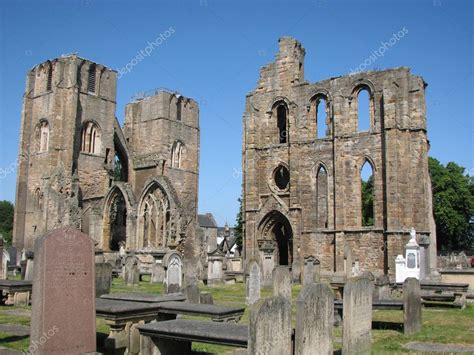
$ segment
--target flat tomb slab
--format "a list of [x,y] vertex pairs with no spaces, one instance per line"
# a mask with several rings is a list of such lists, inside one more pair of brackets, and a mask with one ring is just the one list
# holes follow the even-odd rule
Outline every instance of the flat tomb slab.
[[177,301],[185,301],[186,297],[182,294],[164,295],[157,295],[141,293],[114,293],[110,294],[106,294],[101,296],[102,299],[108,299],[124,301],[133,302],[158,303],[162,302]]
[[32,281],[18,280],[0,280],[0,289],[7,291],[24,292],[31,291],[32,289],[32,285],[33,285]]
[[96,316],[108,318],[114,318],[123,317],[129,315],[136,316],[154,314],[158,315],[158,311],[160,307],[159,303],[132,302],[99,298],[96,298]]
[[248,326],[239,324],[227,323],[222,323],[194,320],[186,320],[178,319],[140,325],[138,328],[141,335],[148,336],[152,338],[162,338],[186,341],[191,341],[241,347],[247,347],[248,341]]
[[244,314],[245,308],[243,307],[228,307],[215,305],[203,304],[196,304],[184,302],[167,302],[160,305],[159,313],[174,314],[193,315],[197,316],[224,317],[232,315],[240,314]]

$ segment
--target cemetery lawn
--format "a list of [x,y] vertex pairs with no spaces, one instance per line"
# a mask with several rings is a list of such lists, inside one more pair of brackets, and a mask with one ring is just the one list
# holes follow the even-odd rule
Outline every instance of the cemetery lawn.
[[[401,347],[404,343],[413,342],[425,342],[474,345],[474,305],[469,305],[465,310],[446,308],[424,308],[422,312],[423,324],[423,329],[419,334],[409,337],[404,336],[401,325],[403,321],[403,311],[386,311],[378,310],[373,312],[373,344],[372,349],[374,353],[385,352],[410,352]],[[30,322],[29,315],[31,307],[21,308],[6,306],[0,306],[0,346],[24,351],[28,349],[29,341],[28,336],[11,333],[5,330],[6,325],[11,324],[28,326]],[[245,288],[243,284],[239,283],[232,285],[224,285],[216,287],[200,286],[201,291],[211,292],[215,304],[234,306],[245,306]],[[120,279],[114,279],[113,283],[112,292],[161,293],[161,285],[150,284],[146,277],[138,287],[128,287],[123,285]],[[195,343],[192,348],[199,354],[221,353],[234,348],[207,344]],[[103,319],[97,318],[98,345],[107,336],[109,329]],[[340,350],[342,343],[342,327],[334,327],[334,350]],[[293,324],[296,315],[295,302],[302,286],[293,286]],[[261,297],[267,297],[271,295],[271,288],[263,288]],[[248,323],[248,317],[249,313],[247,308],[240,323]]]

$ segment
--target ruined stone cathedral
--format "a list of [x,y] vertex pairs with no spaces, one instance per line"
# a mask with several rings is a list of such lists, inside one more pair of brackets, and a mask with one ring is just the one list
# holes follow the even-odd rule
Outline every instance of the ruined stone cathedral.
[[[262,267],[264,274],[270,272],[274,265],[302,265],[305,258],[312,257],[319,261],[322,271],[343,272],[357,264],[358,269],[394,275],[395,257],[403,253],[412,227],[416,229],[426,272],[436,269],[436,241],[434,220],[432,215],[431,186],[428,170],[428,148],[425,102],[426,82],[419,76],[414,75],[405,67],[336,77],[312,84],[306,81],[304,75],[305,50],[300,43],[289,37],[279,39],[279,51],[274,62],[262,67],[256,88],[247,95],[243,124],[243,205],[245,236],[244,253],[246,260],[256,259]],[[362,208],[362,193],[361,170],[367,163],[372,171],[372,214],[370,223],[364,223]],[[369,114],[367,129],[360,130],[359,105],[367,105]],[[368,95],[365,103],[361,99],[361,93]]]
[[186,240],[193,240],[197,214],[199,151],[199,109],[196,101],[167,90],[157,90],[134,100],[126,106],[123,129],[115,117],[116,107],[117,73],[113,70],[74,55],[61,57],[38,65],[28,71],[22,111],[14,229],[14,246],[33,250],[34,240],[45,232],[60,226],[73,225],[90,235],[96,242],[96,249],[113,253],[122,245],[129,250],[146,249],[157,251],[184,248]]

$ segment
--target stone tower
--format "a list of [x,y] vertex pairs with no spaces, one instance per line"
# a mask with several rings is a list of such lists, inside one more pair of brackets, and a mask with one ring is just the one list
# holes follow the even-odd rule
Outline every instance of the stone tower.
[[104,196],[109,186],[109,182],[113,174],[114,150],[113,134],[116,123],[115,117],[116,97],[116,73],[105,67],[74,55],[68,55],[37,65],[28,72],[22,110],[14,228],[14,244],[19,248],[32,249],[34,239],[48,230],[64,225],[72,225],[81,228],[84,211],[88,211],[93,201]]
[[[304,258],[314,256],[321,264],[322,269],[349,274],[355,265],[362,270],[393,274],[396,255],[402,254],[411,228],[415,228],[425,251],[424,263],[427,270],[436,268],[436,243],[431,205],[431,185],[428,170],[428,148],[425,108],[425,83],[422,78],[411,74],[409,69],[404,67],[337,77],[311,84],[304,80],[304,49],[300,43],[289,37],[279,39],[279,51],[274,61],[261,69],[257,87],[247,95],[245,112],[243,118],[243,182],[245,233],[244,251],[246,260],[256,258],[264,268],[274,265],[302,265]],[[362,215],[362,193],[361,170],[366,163],[372,170],[372,221],[366,225]],[[368,106],[368,129],[359,129],[358,104]],[[368,94],[367,103],[360,102],[362,91]]]

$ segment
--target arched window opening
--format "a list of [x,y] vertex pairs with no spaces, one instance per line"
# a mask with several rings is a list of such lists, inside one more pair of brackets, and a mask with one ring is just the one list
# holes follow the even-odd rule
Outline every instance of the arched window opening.
[[49,147],[49,125],[47,121],[43,120],[40,124],[39,129],[39,133],[40,137],[39,138],[40,142],[39,147],[39,152],[47,152]]
[[110,214],[109,218],[110,224],[110,235],[111,235],[109,248],[113,251],[119,251],[121,245],[126,243],[126,226],[127,212],[126,203],[123,195],[121,192],[117,192],[114,197],[111,204],[110,209]]
[[316,101],[316,116],[317,134],[317,138],[323,138],[327,136],[328,129],[327,122],[327,102],[326,100],[321,98]]
[[90,121],[85,123],[82,131],[81,144],[81,151],[87,153],[94,154],[98,154],[100,151],[100,132],[98,126],[94,122]]
[[93,93],[95,93],[96,89],[96,68],[95,64],[91,64],[88,71],[88,87],[87,85],[88,92]]
[[39,187],[34,191],[34,206],[36,210],[41,211],[43,210],[43,195]]
[[366,160],[360,172],[361,186],[361,206],[362,226],[374,226],[374,178],[373,168],[371,164]]
[[169,199],[165,193],[159,188],[155,186],[147,193],[143,200],[142,205],[140,228],[142,235],[142,247],[162,248],[166,246],[172,239],[172,224]]
[[321,165],[318,170],[317,174],[316,197],[317,219],[316,224],[317,228],[328,228],[328,179],[327,172],[323,165]]
[[279,212],[275,211],[272,211],[263,219],[260,228],[262,234],[262,238],[273,243],[275,245],[274,254],[274,259],[277,265],[292,265],[293,259],[293,237],[291,225],[287,218]]
[[287,143],[288,134],[287,129],[287,112],[286,107],[282,104],[280,104],[277,108],[277,124],[279,132],[279,143]]
[[47,79],[46,91],[50,91],[52,90],[52,83],[53,67],[51,63],[50,64],[48,68]]
[[176,168],[182,168],[182,162],[183,156],[182,158],[183,152],[183,145],[180,141],[176,141],[173,146],[172,148],[171,157],[171,167]]
[[358,118],[358,131],[369,131],[371,126],[371,100],[369,91],[365,87],[358,92],[357,98]]

